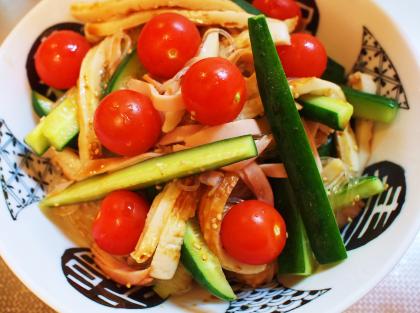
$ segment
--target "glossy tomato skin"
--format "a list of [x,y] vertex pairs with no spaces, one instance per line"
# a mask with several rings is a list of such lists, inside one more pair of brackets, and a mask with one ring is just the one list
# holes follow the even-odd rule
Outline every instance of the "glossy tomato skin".
[[221,228],[221,238],[223,246],[227,253],[234,258],[244,263],[254,265],[258,265],[270,263],[276,259],[284,248],[286,240],[286,227],[283,219],[276,209],[262,201],[254,200],[247,200],[233,206],[224,217]]
[[275,18],[277,19],[284,20],[298,16],[299,21],[301,20],[302,16],[301,10],[299,4],[294,0],[254,0],[252,3],[255,7],[269,17]]
[[327,65],[327,54],[324,46],[317,38],[309,34],[301,33],[296,33],[291,35],[291,45],[285,45],[277,46],[277,51],[281,61],[287,77],[321,77],[325,70]]
[[238,116],[242,109],[246,100],[246,83],[241,73],[237,67],[226,59],[215,57],[204,59],[192,65],[182,79],[181,88],[183,98],[187,109],[193,118],[205,125],[217,125],[233,121]]
[[132,191],[119,190],[108,194],[102,202],[99,213],[93,225],[93,237],[97,245],[103,250],[114,255],[127,255],[133,251],[144,227],[147,214],[149,210],[149,205],[145,199]]
[[170,78],[183,68],[187,61],[195,56],[201,43],[201,39],[200,34],[195,24],[186,18],[176,13],[165,13],[152,18],[144,27],[139,35],[137,49],[138,56],[141,62],[150,73],[161,78]]
[[57,89],[68,89],[76,85],[80,70],[81,65],[84,57],[90,48],[89,44],[85,37],[73,31],[65,30],[54,31],[54,32],[42,41],[35,54],[35,67],[38,75],[45,84]]
[[131,90],[118,90],[105,97],[100,103],[95,113],[94,120],[94,129],[97,136],[101,143],[110,151],[123,156],[134,156],[148,151],[157,141],[160,135],[162,122],[160,115],[154,108],[152,102],[147,96]]

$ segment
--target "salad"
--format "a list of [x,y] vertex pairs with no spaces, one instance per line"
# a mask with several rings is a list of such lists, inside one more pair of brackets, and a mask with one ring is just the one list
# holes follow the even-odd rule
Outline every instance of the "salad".
[[294,0],[272,1],[254,0],[252,4],[243,0],[141,0],[107,0],[96,3],[76,3],[71,5],[71,14],[84,25],[82,34],[73,30],[56,30],[44,38],[34,54],[34,66],[40,82],[48,87],[44,96],[34,90],[32,94],[34,111],[40,118],[38,124],[25,138],[25,142],[35,153],[50,158],[62,173],[61,181],[53,186],[40,204],[45,213],[79,244],[90,247],[96,264],[107,277],[124,286],[151,286],[163,298],[188,292],[195,281],[218,298],[229,301],[236,298],[231,283],[236,282],[256,287],[285,275],[308,276],[315,272],[318,265],[342,262],[347,256],[339,229],[363,211],[365,199],[383,192],[387,187],[378,177],[362,175],[372,152],[372,142],[375,123],[391,123],[397,114],[398,105],[394,100],[376,95],[376,84],[369,75],[358,72],[346,78],[344,68],[328,57],[325,47],[317,38],[303,31],[305,24],[298,5]]

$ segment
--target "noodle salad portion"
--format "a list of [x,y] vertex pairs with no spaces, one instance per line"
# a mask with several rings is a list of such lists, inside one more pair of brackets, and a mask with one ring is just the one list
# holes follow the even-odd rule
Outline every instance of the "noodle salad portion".
[[68,30],[58,30],[45,37],[34,55],[35,68],[41,82],[62,94],[55,102],[33,90],[33,108],[40,118],[38,124],[25,138],[25,142],[35,153],[50,158],[63,174],[62,182],[53,186],[40,204],[45,213],[79,244],[90,246],[97,266],[115,282],[128,286],[152,286],[161,297],[186,293],[192,286],[194,280],[220,299],[233,300],[235,296],[230,283],[237,282],[256,287],[285,275],[308,276],[315,272],[318,264],[328,264],[344,260],[347,256],[339,229],[363,210],[364,200],[385,190],[387,186],[377,177],[361,176],[372,152],[372,140],[375,123],[390,123],[396,116],[398,105],[394,100],[375,95],[376,85],[370,76],[359,72],[349,75],[346,87],[344,68],[329,58],[322,43],[313,36],[300,31],[305,25],[296,1],[254,1],[253,5],[242,0],[107,0],[96,3],[75,3],[70,8],[73,16],[84,24],[84,35]]

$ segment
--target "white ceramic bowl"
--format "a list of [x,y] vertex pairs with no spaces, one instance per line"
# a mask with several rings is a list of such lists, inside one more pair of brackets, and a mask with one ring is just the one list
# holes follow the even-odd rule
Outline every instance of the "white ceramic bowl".
[[30,103],[30,89],[26,75],[25,64],[28,53],[35,39],[47,28],[58,23],[72,20],[68,9],[70,0],[44,0],[24,18],[5,41],[0,50],[0,85],[2,104],[0,108],[0,181],[3,192],[0,199],[0,253],[10,267],[31,290],[53,308],[61,312],[115,312],[115,307],[144,309],[148,312],[179,312],[186,311],[209,312],[287,312],[294,308],[296,312],[337,312],[343,310],[366,293],[396,264],[420,227],[420,211],[415,209],[418,200],[420,155],[417,143],[420,133],[418,120],[420,109],[416,102],[420,99],[420,90],[417,85],[420,78],[420,71],[409,44],[400,31],[399,21],[390,19],[374,1],[320,0],[315,5],[313,0],[302,0],[305,16],[311,20],[310,29],[318,35],[326,45],[329,55],[344,65],[349,72],[355,69],[367,72],[375,76],[381,94],[396,98],[402,106],[397,120],[391,126],[377,125],[374,139],[374,154],[368,172],[378,174],[391,186],[385,194],[370,201],[365,212],[342,231],[349,253],[348,260],[297,283],[283,287],[275,283],[265,288],[240,293],[238,301],[229,304],[215,300],[202,291],[197,290],[182,297],[163,301],[150,291],[118,289],[114,284],[108,281],[93,267],[87,250],[75,247],[38,209],[37,202],[43,195],[42,187],[55,178],[49,162],[35,157],[22,144],[22,138],[35,124]]

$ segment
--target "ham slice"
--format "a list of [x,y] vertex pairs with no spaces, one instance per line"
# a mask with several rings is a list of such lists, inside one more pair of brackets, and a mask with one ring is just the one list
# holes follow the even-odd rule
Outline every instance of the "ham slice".
[[258,200],[262,201],[274,207],[274,197],[272,189],[267,177],[264,172],[256,162],[252,162],[240,171],[239,174],[240,177],[254,194]]
[[263,121],[259,122],[253,119],[245,119],[231,122],[216,126],[208,127],[204,128],[196,133],[186,138],[185,139],[185,145],[188,147],[192,147],[201,145],[217,141],[245,135],[261,136],[267,131],[268,127],[267,123]]
[[187,137],[194,135],[196,133],[204,128],[204,126],[196,124],[192,124],[194,125],[189,125],[179,126],[170,132],[164,135],[160,140],[157,145],[160,146],[172,145],[178,143],[183,143]]

